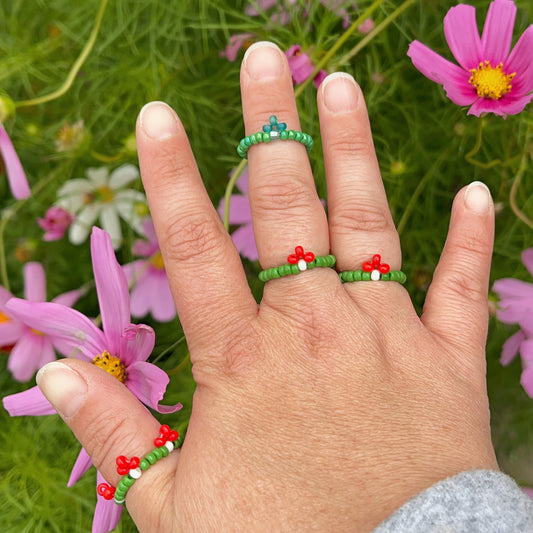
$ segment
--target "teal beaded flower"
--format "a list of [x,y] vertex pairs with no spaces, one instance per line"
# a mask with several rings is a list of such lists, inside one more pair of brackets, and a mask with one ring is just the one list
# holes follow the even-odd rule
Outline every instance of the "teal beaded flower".
[[269,119],[269,124],[263,126],[262,128],[263,132],[270,134],[270,138],[275,138],[280,137],[281,132],[285,131],[287,127],[287,124],[283,122],[279,123],[277,117],[273,114]]

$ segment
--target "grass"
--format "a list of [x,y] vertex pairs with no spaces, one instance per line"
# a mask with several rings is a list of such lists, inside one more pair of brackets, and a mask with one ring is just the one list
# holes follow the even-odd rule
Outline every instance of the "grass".
[[[133,134],[137,112],[147,100],[165,100],[178,111],[186,128],[210,197],[216,206],[224,193],[230,170],[239,163],[235,148],[243,133],[239,85],[239,60],[233,63],[219,56],[232,33],[253,33],[252,40],[271,39],[284,49],[299,43],[318,64],[336,45],[344,32],[341,19],[317,1],[299,2],[291,9],[292,19],[285,27],[271,20],[269,13],[254,17],[244,14],[245,3],[226,0],[183,0],[174,3],[157,0],[116,0],[108,4],[94,46],[65,95],[41,105],[21,106],[4,124],[16,146],[33,190],[39,191],[20,205],[13,200],[4,179],[0,179],[0,207],[18,209],[4,221],[2,240],[6,253],[6,271],[12,293],[22,295],[22,261],[37,260],[45,265],[49,298],[84,284],[92,278],[88,244],[74,247],[67,240],[45,243],[35,221],[55,199],[57,189],[68,179],[85,176],[86,168],[136,162],[136,153],[124,149],[125,140]],[[400,230],[408,289],[419,312],[446,235],[451,203],[456,190],[474,180],[483,180],[490,188],[498,207],[492,280],[507,277],[530,278],[520,262],[520,251],[533,245],[533,231],[513,214],[509,200],[512,185],[525,153],[527,166],[516,196],[517,206],[533,219],[533,183],[529,180],[533,117],[530,106],[518,116],[474,118],[448,100],[442,90],[415,70],[406,54],[409,42],[416,38],[451,59],[442,31],[442,18],[454,2],[442,0],[419,0],[364,44],[362,35],[355,30],[324,65],[325,70],[341,69],[353,74],[364,90],[374,133],[374,140],[393,215]],[[0,529],[5,532],[89,531],[94,507],[94,472],[85,476],[72,490],[65,486],[80,445],[57,417],[11,419],[0,409]],[[17,103],[44,96],[60,88],[90,36],[101,0],[73,3],[66,0],[11,1],[0,4],[0,89]],[[519,385],[520,367],[518,360],[505,369],[499,363],[500,346],[514,330],[491,319],[487,354],[494,441],[502,466],[524,484],[533,485],[531,464],[533,403]],[[166,401],[181,401],[186,409],[168,423],[184,423],[189,413],[194,386],[189,364],[178,366],[188,354],[185,343],[174,344],[182,335],[179,323],[153,324],[158,338],[153,358],[172,375]],[[317,143],[310,156],[320,197],[326,194],[314,85],[308,84],[298,97],[302,128],[314,137]],[[60,129],[81,119],[85,122],[85,142],[71,151],[57,152],[56,143]],[[0,357],[0,389],[5,396],[31,386],[14,382],[6,368],[6,357]],[[532,2],[520,0],[514,40],[533,20]],[[372,15],[377,24],[388,19],[401,2],[383,1]],[[89,316],[95,315],[96,299],[92,291],[76,307]],[[259,295],[260,287],[253,281],[259,265],[245,262],[253,288]],[[132,233],[118,255],[120,262],[131,260],[130,248]],[[474,1],[481,26],[489,0]],[[117,531],[136,531],[130,519],[123,517]],[[361,0],[353,19],[373,2]],[[468,155],[476,146],[481,134],[481,144],[475,154]]]

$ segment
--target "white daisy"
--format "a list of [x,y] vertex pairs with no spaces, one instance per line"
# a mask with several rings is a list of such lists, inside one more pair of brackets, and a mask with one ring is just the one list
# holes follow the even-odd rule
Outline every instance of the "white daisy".
[[86,240],[95,222],[98,218],[102,227],[111,237],[113,246],[116,250],[121,245],[122,236],[120,217],[139,234],[143,234],[142,221],[148,212],[146,197],[142,192],[127,188],[133,181],[139,178],[139,171],[137,167],[131,164],[125,164],[115,170],[110,175],[107,167],[95,168],[89,168],[86,172],[88,179],[80,178],[69,180],[59,189],[57,205],[64,208],[76,217],[69,230],[69,240],[75,244],[80,244]]

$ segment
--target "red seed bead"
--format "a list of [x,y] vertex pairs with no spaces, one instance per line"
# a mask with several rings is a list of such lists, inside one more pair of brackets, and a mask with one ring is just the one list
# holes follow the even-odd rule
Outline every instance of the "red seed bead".
[[110,500],[114,497],[116,488],[104,483],[100,483],[97,487],[97,493],[105,499]]
[[390,266],[387,264],[381,264],[379,267],[379,271],[383,274],[388,273],[390,270]]
[[372,262],[375,267],[377,267],[379,266],[381,261],[381,257],[379,254],[375,254],[373,257]]

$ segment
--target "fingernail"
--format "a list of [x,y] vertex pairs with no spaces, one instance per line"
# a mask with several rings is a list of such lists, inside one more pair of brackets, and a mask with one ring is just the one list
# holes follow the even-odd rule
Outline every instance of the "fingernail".
[[282,51],[273,43],[266,41],[262,41],[252,44],[247,50],[243,59],[243,66],[247,71],[250,77],[257,81],[266,81],[276,79],[282,74],[285,60]]
[[37,384],[42,392],[62,417],[69,418],[73,416],[83,404],[87,395],[87,382],[74,370],[62,363],[58,362],[51,362],[42,367],[37,374],[36,378]]
[[155,140],[161,140],[174,136],[179,130],[179,123],[177,117],[172,109],[164,102],[155,101],[147,104],[142,108],[139,117],[139,123],[147,136]]
[[490,192],[487,186],[483,183],[479,181],[473,181],[466,189],[464,197],[464,201],[467,208],[472,212],[479,215],[483,215],[488,212],[492,201]]
[[321,88],[325,105],[331,112],[338,113],[342,113],[352,111],[356,108],[358,101],[358,93],[354,78],[349,74],[342,72],[338,72],[328,75],[321,84]]

